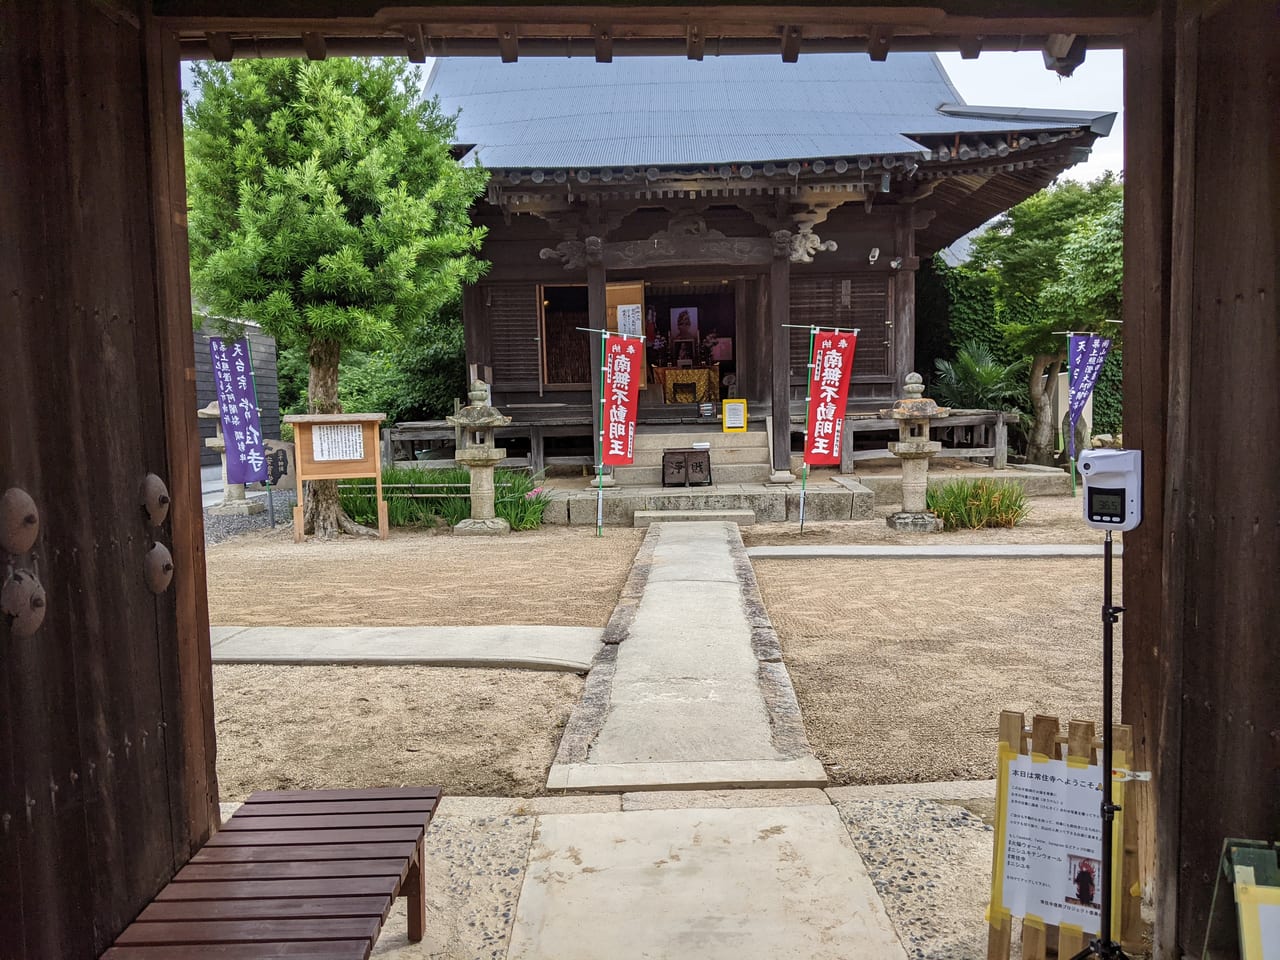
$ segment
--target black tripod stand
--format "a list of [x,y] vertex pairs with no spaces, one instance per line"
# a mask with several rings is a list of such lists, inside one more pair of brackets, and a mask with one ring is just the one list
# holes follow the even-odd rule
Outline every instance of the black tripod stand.
[[1104,592],[1102,609],[1103,641],[1103,738],[1101,815],[1102,819],[1101,919],[1099,936],[1071,959],[1078,960],[1093,956],[1107,960],[1128,959],[1118,942],[1112,939],[1111,924],[1111,894],[1113,879],[1113,860],[1112,849],[1114,816],[1121,808],[1113,803],[1113,734],[1112,711],[1113,683],[1113,628],[1124,608],[1112,605],[1112,570],[1113,548],[1112,532],[1109,528],[1105,533],[1104,556]]

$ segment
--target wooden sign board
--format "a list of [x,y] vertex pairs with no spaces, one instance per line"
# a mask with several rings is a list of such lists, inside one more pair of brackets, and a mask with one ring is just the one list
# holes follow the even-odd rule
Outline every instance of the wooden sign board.
[[745,432],[747,428],[747,401],[743,399],[727,399],[722,402],[722,432]]
[[[643,282],[615,282],[606,284],[606,328],[609,332],[637,336],[645,336],[645,309],[644,286]],[[641,368],[647,372],[644,383],[648,383],[647,366],[643,344],[641,350]]]
[[353,413],[349,414],[311,414],[286,416],[283,421],[293,425],[297,489],[297,505],[294,509],[294,540],[301,543],[304,538],[304,485],[305,481],[373,478],[375,482],[379,537],[386,540],[389,528],[386,503],[383,498],[382,481],[381,445],[379,441],[379,426],[385,419],[385,413]]

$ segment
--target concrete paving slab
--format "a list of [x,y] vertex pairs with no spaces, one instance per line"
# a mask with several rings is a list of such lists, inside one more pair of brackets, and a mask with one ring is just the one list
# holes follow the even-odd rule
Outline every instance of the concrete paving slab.
[[824,805],[725,809],[670,810],[541,817],[534,839],[512,931],[508,960],[628,960],[632,958],[697,958],[701,960],[847,960],[904,960],[906,954],[834,806]]
[[587,670],[601,646],[602,628],[511,625],[505,626],[407,627],[248,627],[226,626],[211,628],[214,663],[311,664],[414,664],[447,666],[502,667],[579,672]]
[[623,811],[675,809],[742,809],[756,807],[819,805],[829,802],[825,792],[815,788],[765,789],[682,791],[645,791],[624,793],[621,797],[621,807]]
[[[1104,551],[1103,544],[1016,544],[994,545],[958,544],[918,545],[806,545],[762,546],[747,548],[750,559],[809,559],[828,558],[861,559],[891,558],[896,559],[930,559],[953,558],[978,559],[1051,558],[1101,557]],[[1114,550],[1116,556],[1122,555],[1122,546],[1116,543]]]
[[815,757],[796,759],[613,763],[590,762],[552,765],[548,780],[548,789],[578,790],[599,792],[616,791],[634,791],[656,786],[666,789],[715,790],[743,787],[778,788],[821,787],[827,784],[825,770]]
[[548,779],[548,788],[593,790],[823,785],[827,781],[821,765],[813,756],[798,721],[799,711],[785,667],[775,661],[773,637],[736,524],[711,522],[673,522],[651,526],[624,591],[628,616],[611,620],[609,653],[594,664],[584,697],[571,716]]

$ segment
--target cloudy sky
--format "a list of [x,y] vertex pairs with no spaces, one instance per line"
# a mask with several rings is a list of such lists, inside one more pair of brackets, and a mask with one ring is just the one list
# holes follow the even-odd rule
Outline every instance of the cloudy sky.
[[939,54],[944,66],[958,90],[969,104],[1113,111],[1119,114],[1109,136],[1098,141],[1088,162],[1071,168],[1064,177],[1077,180],[1091,180],[1109,169],[1118,173],[1123,167],[1123,122],[1122,53],[1117,50],[1089,50],[1085,61],[1070,78],[1062,78],[1044,67],[1040,52],[984,53],[976,60],[963,61],[958,54]]

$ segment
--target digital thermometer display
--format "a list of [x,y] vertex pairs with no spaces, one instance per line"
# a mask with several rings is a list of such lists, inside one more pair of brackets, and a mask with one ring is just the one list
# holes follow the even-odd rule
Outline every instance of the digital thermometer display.
[[1119,531],[1131,530],[1141,523],[1142,476],[1140,451],[1129,450],[1101,449],[1086,451],[1079,458],[1079,471],[1085,485],[1084,508],[1084,519],[1090,526],[1100,529]]

